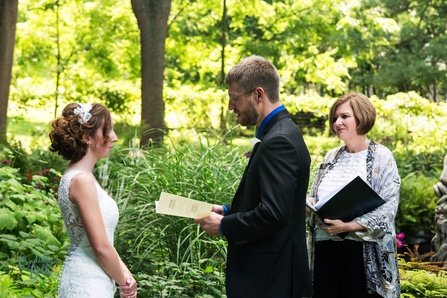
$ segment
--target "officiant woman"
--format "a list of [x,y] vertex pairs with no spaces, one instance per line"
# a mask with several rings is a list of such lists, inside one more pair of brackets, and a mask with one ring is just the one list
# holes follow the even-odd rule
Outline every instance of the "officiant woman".
[[[330,129],[344,144],[329,151],[325,156],[313,182],[310,195],[315,201],[359,176],[375,190],[385,202],[382,206],[349,222],[344,222],[338,219],[317,221],[314,214],[308,212],[310,228],[308,242],[310,266],[313,274],[315,298],[324,298],[396,297],[400,297],[400,290],[395,230],[395,217],[398,207],[400,188],[400,179],[394,157],[390,150],[368,138],[366,134],[373,128],[376,117],[376,111],[370,100],[363,94],[354,93],[340,96],[331,107],[329,121]],[[347,237],[341,238],[339,233],[347,233]]]

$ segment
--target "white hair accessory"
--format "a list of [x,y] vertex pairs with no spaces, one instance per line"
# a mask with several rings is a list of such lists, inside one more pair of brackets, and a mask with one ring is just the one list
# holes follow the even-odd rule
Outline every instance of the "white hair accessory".
[[88,122],[90,118],[91,120],[92,115],[89,113],[92,108],[92,104],[88,103],[89,104],[85,104],[79,103],[80,107],[77,107],[75,108],[73,113],[80,116],[78,119],[79,123],[81,123],[82,124]]

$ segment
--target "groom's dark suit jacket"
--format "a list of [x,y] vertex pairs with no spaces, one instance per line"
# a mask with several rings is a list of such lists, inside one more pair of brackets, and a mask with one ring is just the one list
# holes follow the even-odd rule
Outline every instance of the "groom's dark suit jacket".
[[221,221],[221,228],[228,242],[226,277],[226,289],[228,298],[261,298],[312,297],[312,288],[309,271],[306,244],[305,201],[309,181],[310,157],[301,133],[291,119],[287,110],[282,110],[271,118],[263,132],[261,143],[257,144],[246,168],[229,209],[229,213]]

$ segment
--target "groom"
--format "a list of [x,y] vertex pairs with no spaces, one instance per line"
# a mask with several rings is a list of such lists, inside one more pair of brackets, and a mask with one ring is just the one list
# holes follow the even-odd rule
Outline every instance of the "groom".
[[215,205],[208,217],[194,220],[209,234],[214,236],[221,235],[227,239],[228,245],[226,276],[226,292],[228,298],[261,298],[312,297],[312,288],[309,271],[306,244],[305,201],[309,178],[310,156],[300,131],[292,121],[288,112],[279,101],[279,91],[280,79],[278,71],[272,63],[259,56],[252,56],[240,61],[228,74],[225,81],[228,87],[229,101],[228,108],[235,113],[240,124],[244,126],[257,125],[257,138],[262,141],[256,144],[233,200],[231,204],[221,206]]

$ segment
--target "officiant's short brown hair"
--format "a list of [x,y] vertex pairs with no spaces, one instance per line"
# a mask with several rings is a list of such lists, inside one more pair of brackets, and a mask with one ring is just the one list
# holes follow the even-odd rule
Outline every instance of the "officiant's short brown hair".
[[330,131],[336,134],[332,124],[333,124],[332,119],[334,119],[334,115],[337,108],[342,104],[349,101],[351,108],[352,108],[357,125],[357,133],[360,135],[366,135],[373,127],[375,123],[376,117],[376,111],[372,103],[368,97],[360,93],[350,93],[340,97],[335,101],[330,110],[330,114],[329,123]]

